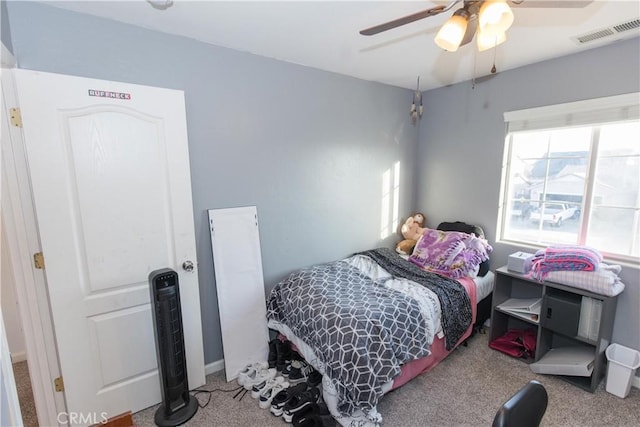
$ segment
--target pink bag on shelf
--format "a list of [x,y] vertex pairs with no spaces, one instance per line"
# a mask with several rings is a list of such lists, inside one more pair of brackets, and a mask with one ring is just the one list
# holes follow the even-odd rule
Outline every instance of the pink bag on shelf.
[[534,358],[535,356],[536,344],[536,331],[532,329],[521,330],[519,329],[510,329],[503,335],[495,339],[489,343],[489,347],[496,350],[517,358],[527,357]]

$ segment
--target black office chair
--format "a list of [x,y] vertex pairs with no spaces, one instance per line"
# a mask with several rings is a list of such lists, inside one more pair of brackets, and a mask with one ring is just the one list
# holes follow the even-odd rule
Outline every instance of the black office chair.
[[548,397],[546,390],[542,384],[536,380],[532,380],[518,391],[517,393],[506,402],[502,406],[497,412],[493,422],[493,427],[538,427],[543,417],[547,407]]

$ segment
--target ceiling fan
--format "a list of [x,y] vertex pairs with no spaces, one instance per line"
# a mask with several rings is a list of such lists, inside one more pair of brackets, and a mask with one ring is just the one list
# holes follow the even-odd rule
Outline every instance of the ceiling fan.
[[[458,4],[463,3],[462,7],[456,10],[440,29],[435,38],[435,43],[444,50],[454,52],[460,47],[471,42],[476,35],[478,50],[482,51],[496,46],[506,41],[506,31],[513,23],[514,15],[506,0],[452,0],[445,6],[438,6],[371,27],[361,30],[360,34],[370,36],[448,11]],[[513,6],[542,7],[584,7],[594,0],[580,1],[541,1],[509,0]]]

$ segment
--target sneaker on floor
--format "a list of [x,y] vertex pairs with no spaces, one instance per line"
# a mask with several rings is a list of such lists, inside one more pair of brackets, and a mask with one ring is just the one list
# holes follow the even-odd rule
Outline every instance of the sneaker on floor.
[[239,373],[237,379],[238,385],[244,385],[246,381],[249,376],[255,376],[256,371],[260,369],[267,369],[268,364],[264,362],[255,362],[245,366]]
[[293,367],[299,367],[302,362],[306,363],[305,359],[300,355],[297,351],[291,350],[289,359],[285,362],[285,366],[282,371],[283,375],[287,376],[290,374]]
[[293,386],[290,384],[288,388],[281,391],[274,396],[272,400],[271,405],[270,411],[273,415],[277,416],[281,416],[285,405],[292,397],[304,392],[307,388],[307,383],[303,383]]
[[336,425],[335,421],[331,415],[325,403],[321,402],[308,405],[294,415],[292,421],[294,427],[314,427],[318,426],[327,427]]
[[277,344],[278,338],[275,338],[269,342],[268,363],[268,367],[271,368],[276,368],[277,360]]
[[292,362],[290,370],[288,376],[288,381],[293,384],[295,384],[306,381],[308,377],[315,369],[305,361],[299,361],[296,363]]
[[284,377],[278,376],[273,378],[267,379],[259,383],[253,385],[251,389],[251,398],[257,399],[262,392],[268,388],[273,388],[276,384],[284,382]]
[[302,366],[302,360],[295,358],[292,357],[291,360],[287,360],[285,363],[285,366],[282,371],[282,375],[286,377],[290,377],[289,376],[293,370],[299,370]]
[[307,376],[307,382],[309,386],[316,386],[321,387],[322,380],[322,376],[317,370],[313,369]]
[[243,385],[246,390],[252,390],[253,385],[259,384],[275,377],[277,373],[276,369],[263,367],[247,374],[245,379]]
[[281,372],[283,372],[287,362],[291,357],[291,349],[289,340],[284,342],[277,338],[275,345],[276,345],[276,369]]
[[309,405],[317,403],[320,398],[320,390],[316,387],[312,387],[299,394],[291,397],[283,407],[283,419],[290,424],[295,414],[303,410]]
[[[273,398],[279,393],[289,387],[289,384],[286,380],[281,382],[277,382],[272,388],[266,387],[262,391],[258,398],[259,406],[262,409],[266,409],[270,407],[272,403]],[[282,378],[281,376],[276,378]]]
[[331,415],[322,415],[312,414],[303,418],[296,424],[293,425],[296,427],[335,427],[339,425]]

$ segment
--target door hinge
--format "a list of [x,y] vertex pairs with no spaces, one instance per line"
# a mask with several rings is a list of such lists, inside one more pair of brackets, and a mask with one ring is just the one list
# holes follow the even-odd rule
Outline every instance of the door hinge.
[[42,252],[38,252],[33,254],[34,263],[34,267],[37,269],[44,269],[45,267],[44,257]]
[[62,376],[54,379],[54,384],[56,393],[57,392],[63,392],[64,390],[64,385],[63,378]]
[[13,126],[23,128],[21,113],[19,108],[11,108],[10,111],[10,119],[11,123]]

